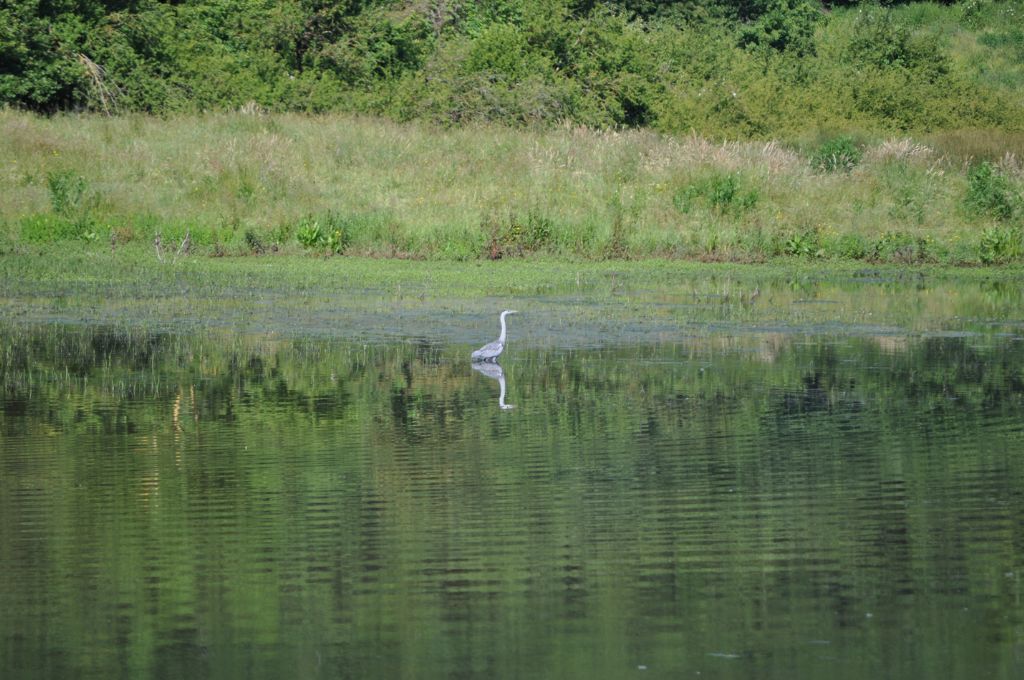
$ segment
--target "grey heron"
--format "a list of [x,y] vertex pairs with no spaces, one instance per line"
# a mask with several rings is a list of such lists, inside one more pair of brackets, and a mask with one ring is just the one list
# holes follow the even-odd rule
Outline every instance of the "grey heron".
[[471,357],[473,362],[494,361],[501,355],[504,349],[507,335],[506,324],[506,315],[518,313],[516,310],[506,310],[500,313],[501,334],[497,340],[487,344],[472,353]]

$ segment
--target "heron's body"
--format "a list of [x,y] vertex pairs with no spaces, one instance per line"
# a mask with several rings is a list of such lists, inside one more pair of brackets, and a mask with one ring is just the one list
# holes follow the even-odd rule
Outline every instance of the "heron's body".
[[506,315],[518,313],[514,310],[504,310],[500,316],[501,332],[498,339],[485,345],[472,353],[471,357],[474,362],[488,361],[493,362],[501,355],[504,349],[507,335],[506,320]]

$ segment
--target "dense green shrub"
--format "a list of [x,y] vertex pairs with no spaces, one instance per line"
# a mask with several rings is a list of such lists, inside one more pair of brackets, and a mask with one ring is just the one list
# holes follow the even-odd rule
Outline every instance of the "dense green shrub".
[[978,256],[981,261],[986,264],[1003,263],[1018,260],[1024,255],[1024,232],[1018,227],[1011,227],[995,226],[987,229],[982,233],[978,246]]
[[931,259],[930,241],[923,237],[917,237],[901,232],[886,232],[875,242],[868,256],[871,260],[882,262],[893,262],[905,264],[913,264],[926,262]]
[[548,218],[534,211],[530,211],[524,218],[512,214],[503,220],[492,217],[482,221],[482,230],[487,236],[485,256],[491,259],[499,259],[503,257],[520,256],[549,249],[552,245],[555,228],[553,222]]
[[259,255],[265,253],[266,249],[262,239],[259,236],[253,229],[247,229],[244,234],[244,241],[247,249],[253,254]]
[[[978,128],[1021,129],[1021,33],[1010,12],[1012,3],[987,3],[974,9],[929,9],[939,27],[929,26],[908,12],[867,4],[826,14],[811,0],[716,0],[712,2],[633,0],[481,0],[477,2],[408,2],[404,0],[205,0],[169,4],[153,0],[53,2],[10,0],[0,7],[0,103],[46,112],[85,108],[109,113],[140,111],[160,113],[225,109],[328,111],[347,110],[455,124],[491,120],[517,125],[552,125],[566,120],[594,127],[646,127],[718,137],[769,138],[821,129],[878,131]],[[977,26],[977,50],[965,57],[963,45],[935,34],[957,24]]]
[[878,69],[899,68],[928,73],[933,78],[949,70],[949,60],[935,40],[923,35],[914,34],[906,25],[898,21],[892,11],[869,6],[866,10],[859,11],[853,23],[851,33],[841,53],[849,62],[858,66]]
[[86,183],[84,178],[69,171],[57,171],[47,173],[47,185],[50,195],[51,203],[54,213],[64,217],[72,217],[81,211],[86,188]]
[[89,241],[98,239],[97,228],[90,219],[72,219],[62,215],[48,214],[37,214],[23,218],[20,223],[20,230],[21,238],[29,242],[46,243],[78,239]]
[[750,210],[756,206],[760,196],[756,188],[745,188],[744,183],[737,173],[712,172],[687,185],[674,195],[673,202],[681,212],[688,213],[698,206],[704,206],[712,212],[720,215],[725,214],[740,215]]
[[741,28],[739,34],[739,43],[743,46],[754,46],[772,49],[779,52],[790,52],[800,56],[814,54],[814,34],[815,24],[820,16],[819,9],[806,0],[768,0],[762,4],[762,13],[757,19]]
[[303,246],[308,249],[313,249],[323,247],[326,242],[327,235],[320,223],[316,218],[310,216],[302,219],[295,231],[297,241]]
[[97,3],[79,8],[64,2],[44,3],[37,0],[14,0],[0,5],[0,104],[14,104],[45,112],[69,108],[84,101],[86,89],[86,74],[76,56],[96,13],[103,9]]
[[319,249],[334,254],[342,254],[352,241],[352,228],[349,220],[336,212],[328,212],[320,215],[304,217],[299,223],[295,231],[297,241],[306,248],[313,250]]
[[982,162],[971,167],[968,173],[968,190],[964,200],[965,206],[975,213],[989,216],[999,219],[1008,219],[1013,216],[1021,202],[1020,195],[1008,178],[989,162]]
[[820,233],[816,230],[811,229],[792,234],[783,241],[783,253],[790,255],[804,257],[821,257],[824,253],[821,244]]

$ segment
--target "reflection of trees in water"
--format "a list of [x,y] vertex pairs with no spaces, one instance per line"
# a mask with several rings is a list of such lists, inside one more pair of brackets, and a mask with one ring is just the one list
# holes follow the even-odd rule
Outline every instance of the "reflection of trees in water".
[[[172,408],[187,411],[195,428],[206,422],[235,423],[301,417],[315,422],[350,419],[373,427],[373,436],[414,443],[456,441],[480,430],[474,419],[491,392],[454,358],[458,351],[424,341],[375,347],[312,340],[268,342],[100,331],[53,329],[3,336],[3,411],[7,427],[29,415],[55,427],[129,433],[161,423]],[[632,419],[635,409],[614,406],[619,398],[644,407],[644,424],[629,423],[628,428],[645,436],[655,432],[667,435],[697,428],[779,432],[815,416],[833,417],[831,425],[870,430],[892,424],[914,409],[957,410],[964,418],[981,406],[989,413],[1020,406],[1024,385],[1022,344],[955,337],[929,337],[892,343],[870,338],[847,338],[834,342],[772,336],[772,360],[766,363],[758,352],[728,352],[663,359],[656,348],[563,352],[522,351],[517,366],[519,394],[532,401],[540,399],[549,420],[573,432]],[[505,375],[487,375],[502,385]]]
[[[225,597],[228,609],[253,600],[275,626],[285,597],[302,599],[302,615],[327,632],[356,610],[371,630],[420,625],[421,619],[385,620],[391,602],[410,609],[438,604],[430,619],[487,624],[499,609],[529,618],[540,601],[553,621],[583,618],[617,607],[642,614],[631,620],[616,609],[608,619],[681,631],[699,639],[716,616],[764,630],[765,613],[816,596],[840,625],[864,625],[865,590],[892,602],[937,588],[985,590],[1019,559],[1024,461],[1006,450],[1007,437],[990,418],[1018,419],[1024,410],[1022,343],[959,338],[909,339],[902,347],[884,346],[871,338],[777,339],[769,363],[752,352],[689,353],[665,347],[566,352],[517,351],[514,380],[522,406],[511,419],[494,412],[495,384],[466,369],[465,350],[420,343],[375,346],[313,341],[271,343],[162,336],[142,340],[141,350],[103,340],[97,346],[87,331],[0,336],[0,431],[26,430],[61,448],[47,458],[0,446],[0,469],[15,472],[52,497],[56,539],[13,540],[7,584],[38,577],[43,563],[59,574],[78,574],[66,539],[118,518],[125,530],[83,538],[96,553],[161,579],[152,596],[165,609],[173,597]],[[0,523],[42,516],[19,512],[29,493],[0,494]],[[125,549],[124,541],[145,536],[145,550]],[[1002,611],[998,595],[988,601],[994,615]],[[103,590],[97,608],[119,594]],[[382,594],[377,583],[405,584]],[[199,614],[207,636],[218,634]],[[951,431],[961,438],[944,450]],[[408,598],[414,588],[430,597]],[[97,619],[81,613],[83,627]]]

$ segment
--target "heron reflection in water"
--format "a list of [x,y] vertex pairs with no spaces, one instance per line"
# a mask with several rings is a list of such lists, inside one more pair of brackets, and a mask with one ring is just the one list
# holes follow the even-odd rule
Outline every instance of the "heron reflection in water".
[[498,381],[500,390],[499,397],[499,406],[501,410],[511,410],[516,406],[505,403],[506,389],[506,383],[504,373],[502,367],[495,362],[478,361],[471,364],[473,369],[489,377]]

